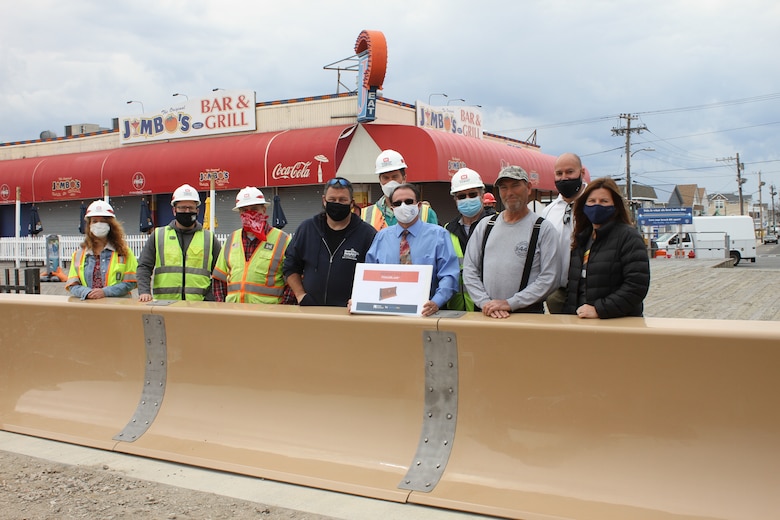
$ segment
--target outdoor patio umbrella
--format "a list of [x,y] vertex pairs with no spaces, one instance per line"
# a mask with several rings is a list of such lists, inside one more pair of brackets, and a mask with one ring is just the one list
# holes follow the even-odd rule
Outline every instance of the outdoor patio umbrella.
[[140,212],[140,219],[139,228],[140,232],[145,233],[151,230],[154,226],[150,209],[145,199],[142,199],[141,203]]
[[30,220],[28,226],[28,233],[31,235],[36,235],[42,231],[43,229],[40,219],[37,207],[33,205],[30,212]]
[[272,215],[273,227],[280,229],[283,229],[288,222],[281,206],[280,199],[279,195],[275,195],[273,201],[273,213]]
[[87,208],[83,201],[80,206],[80,210],[79,227],[78,226],[79,233],[84,234],[86,230],[85,225],[86,227],[86,214]]

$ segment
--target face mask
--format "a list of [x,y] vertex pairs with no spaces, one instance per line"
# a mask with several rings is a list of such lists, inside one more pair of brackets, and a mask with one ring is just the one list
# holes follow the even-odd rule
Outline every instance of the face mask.
[[459,212],[463,215],[470,218],[476,216],[483,208],[482,202],[478,196],[473,198],[468,198],[461,200],[457,200],[457,207]]
[[103,222],[97,222],[90,225],[90,230],[92,234],[99,238],[103,238],[107,236],[110,230],[110,224]]
[[417,204],[408,205],[406,204],[401,204],[401,206],[393,208],[394,213],[396,218],[400,223],[407,224],[411,222],[418,216],[419,212],[419,208]]
[[569,199],[576,195],[580,189],[582,185],[582,179],[583,178],[579,177],[575,179],[564,179],[555,181],[556,188],[561,195],[565,198]]
[[185,213],[177,212],[175,216],[176,220],[181,226],[185,227],[189,227],[196,223],[197,213]]
[[325,207],[325,211],[328,216],[333,220],[339,222],[344,220],[350,215],[351,211],[351,204],[344,204],[336,202],[326,202]]
[[392,195],[392,194],[396,187],[401,186],[399,185],[401,184],[396,181],[392,180],[387,183],[381,186],[381,188],[385,196],[389,199]]
[[583,209],[584,213],[592,224],[600,225],[610,220],[614,215],[616,210],[615,206],[604,206],[596,204],[597,205],[585,205]]
[[266,241],[266,228],[268,217],[266,214],[262,214],[257,211],[249,210],[241,213],[240,216],[242,222],[242,226],[245,231],[254,235],[261,241]]

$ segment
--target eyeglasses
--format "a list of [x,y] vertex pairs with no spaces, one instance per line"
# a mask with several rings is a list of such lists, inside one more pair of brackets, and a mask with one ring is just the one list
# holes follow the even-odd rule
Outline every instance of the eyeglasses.
[[463,200],[467,198],[475,198],[479,196],[479,192],[471,192],[469,193],[458,193],[456,196],[458,200]]
[[186,213],[194,213],[198,211],[198,207],[188,206],[178,206],[174,208],[179,212]]
[[339,177],[334,177],[336,178],[331,179],[326,182],[326,186],[331,187],[329,186],[339,185],[345,187],[351,187],[351,183],[346,179]]
[[403,204],[409,205],[413,205],[417,204],[415,200],[413,199],[407,199],[403,200],[394,201],[390,204],[394,207],[399,207]]
[[567,206],[564,213],[563,222],[565,226],[571,222],[572,214],[572,204],[567,204]]

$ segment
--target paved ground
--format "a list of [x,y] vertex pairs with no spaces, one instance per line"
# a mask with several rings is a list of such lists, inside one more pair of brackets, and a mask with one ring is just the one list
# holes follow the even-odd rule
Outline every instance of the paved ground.
[[[725,268],[715,267],[722,263],[717,261],[682,259],[651,259],[651,287],[645,302],[645,315],[650,317],[724,319],[743,320],[780,320],[780,271],[764,269],[751,264]],[[42,294],[63,295],[67,294],[62,283],[42,283]]]

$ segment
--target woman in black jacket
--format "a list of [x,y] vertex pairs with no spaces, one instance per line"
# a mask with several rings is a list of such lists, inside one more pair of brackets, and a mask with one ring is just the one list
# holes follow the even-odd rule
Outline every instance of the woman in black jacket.
[[626,316],[642,316],[644,299],[648,291],[650,278],[648,255],[641,235],[632,224],[624,201],[614,180],[604,177],[592,181],[576,201],[573,209],[575,222],[568,281],[567,300],[563,313],[574,314],[581,318],[612,318]]

